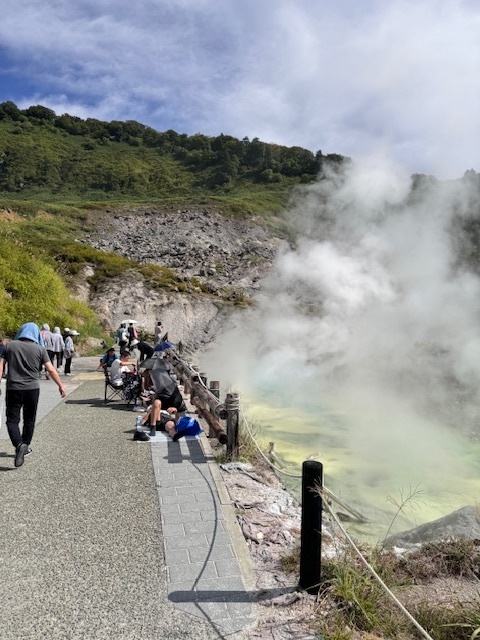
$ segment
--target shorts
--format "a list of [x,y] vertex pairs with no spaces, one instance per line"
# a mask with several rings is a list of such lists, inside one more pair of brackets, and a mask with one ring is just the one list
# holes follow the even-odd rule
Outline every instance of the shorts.
[[162,415],[160,419],[157,421],[156,426],[157,430],[162,431],[166,431],[166,424],[171,421],[174,422],[173,418],[170,416]]

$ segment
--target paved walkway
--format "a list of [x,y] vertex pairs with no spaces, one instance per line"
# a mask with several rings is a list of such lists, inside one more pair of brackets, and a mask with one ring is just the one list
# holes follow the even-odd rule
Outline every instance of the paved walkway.
[[211,458],[207,438],[147,443],[132,441],[136,414],[119,403],[103,404],[103,376],[93,372],[98,358],[79,358],[74,363],[75,376],[67,380],[68,397],[62,402],[54,382],[42,380],[40,414],[32,446],[33,453],[18,470],[14,466],[13,452],[4,423],[3,395],[0,399],[2,422],[0,433],[0,637],[4,640],[77,640],[140,640],[192,638],[242,638],[244,630],[256,623],[251,601],[252,585],[245,543],[234,520],[233,510]]

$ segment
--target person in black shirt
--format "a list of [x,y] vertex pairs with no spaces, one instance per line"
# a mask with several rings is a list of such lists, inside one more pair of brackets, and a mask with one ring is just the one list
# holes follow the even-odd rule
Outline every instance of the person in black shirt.
[[[35,323],[30,322],[22,325],[14,339],[7,344],[0,358],[0,379],[2,376],[5,362],[9,363],[6,384],[6,418],[7,430],[12,444],[16,450],[15,461],[15,468],[23,465],[25,456],[31,453],[30,445],[34,432],[40,389],[40,372],[43,366],[58,387],[62,399],[66,394],[66,390],[43,344],[39,328]],[[19,427],[21,416],[23,414],[23,431]]]
[[154,349],[151,345],[146,342],[134,339],[131,344],[131,348],[136,348],[140,353],[140,362],[142,362],[147,358],[151,358],[154,353]]

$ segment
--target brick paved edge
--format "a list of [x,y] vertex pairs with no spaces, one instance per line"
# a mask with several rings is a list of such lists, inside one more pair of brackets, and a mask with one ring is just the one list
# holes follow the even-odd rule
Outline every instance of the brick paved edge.
[[230,496],[224,482],[217,464],[214,459],[213,453],[207,436],[203,433],[200,440],[211,475],[216,487],[225,518],[225,522],[232,540],[235,552],[247,591],[252,591],[256,588],[252,562],[248,546],[240,528]]

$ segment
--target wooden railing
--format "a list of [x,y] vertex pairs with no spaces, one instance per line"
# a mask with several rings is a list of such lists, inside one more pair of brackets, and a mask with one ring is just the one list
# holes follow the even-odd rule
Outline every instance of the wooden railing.
[[216,437],[220,443],[227,446],[227,459],[234,459],[238,457],[239,400],[237,393],[227,393],[224,403],[220,402],[220,385],[219,381],[213,381],[208,385],[206,373],[200,373],[197,368],[181,359],[175,351],[169,351],[165,357],[172,365],[179,380],[183,385],[185,394],[189,395],[191,403],[197,408],[200,417],[206,421],[209,427],[208,437]]

